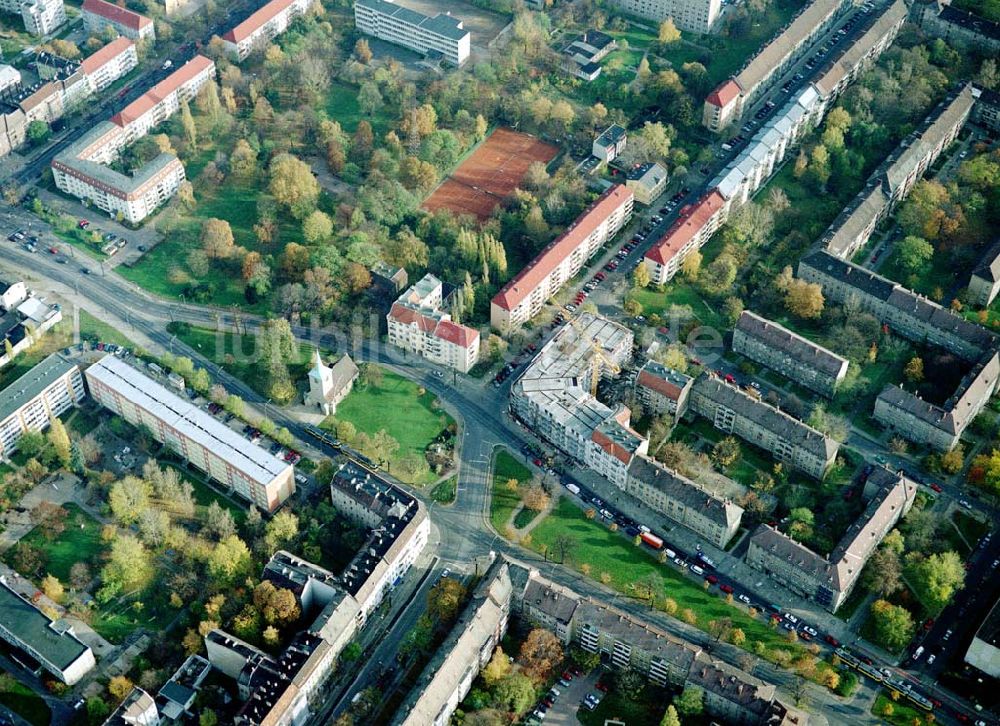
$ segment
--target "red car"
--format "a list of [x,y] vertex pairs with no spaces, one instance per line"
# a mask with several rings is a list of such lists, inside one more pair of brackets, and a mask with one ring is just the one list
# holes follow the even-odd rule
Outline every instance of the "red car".
[[80,219],[78,223],[78,227],[81,229],[86,229],[90,224],[89,220],[85,219]]
[[601,691],[606,693],[609,691],[609,687],[604,683],[602,682],[598,682],[595,686],[597,689]]
[[540,459],[536,458],[533,460],[533,464],[537,467],[541,467],[542,463]]
[[935,621],[934,618],[928,618],[923,625],[923,629],[926,631],[930,631],[933,626]]
[[732,594],[734,590],[733,591],[733,587],[727,584],[723,584],[719,586],[721,591],[728,594]]
[[718,581],[718,577],[714,575],[710,575],[705,578],[708,583],[712,584],[716,584]]
[[48,252],[51,254],[58,254],[59,250],[55,247],[53,246],[48,248]]
[[930,483],[930,488],[934,491],[939,493],[943,491],[943,489],[940,485],[936,483],[932,483],[931,485]]
[[562,677],[564,679],[568,681],[574,680],[573,679],[574,675],[568,670],[563,672]]
[[835,648],[841,645],[840,641],[833,636],[828,633],[825,637],[826,642]]
[[723,377],[725,381],[730,384],[735,383],[735,377],[731,374],[727,374]]

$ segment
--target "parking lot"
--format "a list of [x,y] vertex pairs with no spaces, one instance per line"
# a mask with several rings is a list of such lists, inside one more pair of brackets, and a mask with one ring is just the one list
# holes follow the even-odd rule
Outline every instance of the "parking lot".
[[583,703],[585,698],[590,694],[603,697],[603,693],[595,687],[602,673],[602,669],[598,668],[588,674],[573,678],[566,687],[558,684],[554,687],[560,692],[559,696],[552,699],[552,706],[546,710],[542,719],[538,719],[537,711],[532,722],[543,723],[547,726],[556,725],[576,725],[578,721],[576,715],[579,709],[584,707]]

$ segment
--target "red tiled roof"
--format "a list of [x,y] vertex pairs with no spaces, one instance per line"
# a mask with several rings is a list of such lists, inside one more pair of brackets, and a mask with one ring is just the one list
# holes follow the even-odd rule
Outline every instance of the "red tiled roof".
[[416,324],[423,333],[432,333],[437,325],[437,321],[409,307],[398,303],[394,303],[390,311],[390,316],[395,320],[403,324],[408,325]]
[[680,216],[657,243],[646,252],[645,257],[661,265],[665,265],[692,239],[696,236],[724,204],[724,199],[715,189],[700,199],[696,203],[683,209]]
[[201,55],[196,55],[189,61],[133,102],[112,118],[113,122],[120,126],[125,127],[139,118],[182,86],[187,83],[206,69],[214,65],[213,60]]
[[222,36],[223,40],[233,43],[238,43],[249,37],[267,23],[294,4],[297,0],[272,0]]
[[92,13],[102,17],[109,21],[138,31],[151,24],[152,20],[138,13],[102,0],[84,0],[82,7],[83,11]]
[[623,463],[628,464],[631,460],[632,456],[630,452],[600,431],[595,429],[592,434],[592,441],[602,448],[604,451],[613,456]]
[[81,67],[85,74],[91,75],[104,65],[124,52],[130,47],[135,45],[134,41],[123,36],[120,36],[89,56],[81,62]]
[[496,294],[491,302],[506,310],[512,310],[530,295],[539,284],[560,264],[603,222],[618,208],[634,195],[625,186],[618,184],[609,189],[575,220],[572,226],[543,249],[537,256]]
[[722,83],[707,96],[706,101],[710,104],[722,108],[726,106],[738,97],[741,91],[739,86],[734,80],[730,79]]
[[479,332],[471,328],[449,321],[442,320],[438,324],[434,333],[436,337],[447,341],[464,349],[468,348],[479,338]]
[[682,389],[676,385],[654,375],[643,369],[639,374],[637,380],[638,384],[651,389],[675,401],[679,399]]

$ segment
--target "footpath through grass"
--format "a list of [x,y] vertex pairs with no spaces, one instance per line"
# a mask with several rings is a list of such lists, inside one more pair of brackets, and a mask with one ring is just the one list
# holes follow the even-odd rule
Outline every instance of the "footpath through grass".
[[[518,461],[508,450],[500,450],[494,458],[493,469],[493,478],[491,502],[491,523],[495,530],[502,534],[514,510],[520,502],[521,496],[521,488],[533,478],[529,469]],[[508,480],[517,480],[519,486],[516,490],[512,490],[507,487]]]
[[[677,603],[676,616],[705,631],[710,631],[713,623],[729,617],[733,628],[741,628],[746,638],[743,647],[770,661],[788,667],[813,657],[803,643],[789,641],[784,632],[772,627],[765,612],[752,617],[746,609],[730,604],[720,596],[716,588],[705,588],[702,583],[680,572],[672,564],[659,562],[645,546],[636,546],[621,535],[589,519],[567,496],[563,496],[552,512],[532,530],[528,547],[558,557],[557,539],[567,535],[573,542],[565,564],[604,583],[622,593],[648,603],[647,586],[652,585],[657,609],[664,610],[668,597]],[[819,680],[831,666],[820,660],[810,674],[811,680]]]
[[13,681],[13,677],[4,674],[5,678],[10,677],[12,681],[6,689],[0,691],[0,703],[15,712],[34,726],[49,726],[51,719],[51,710],[41,697],[19,682]]

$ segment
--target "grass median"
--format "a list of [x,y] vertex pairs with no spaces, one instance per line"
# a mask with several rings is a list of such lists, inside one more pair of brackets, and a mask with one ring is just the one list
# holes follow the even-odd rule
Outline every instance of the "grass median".
[[[490,515],[492,525],[497,532],[503,533],[515,508],[520,504],[522,487],[533,478],[529,469],[514,458],[512,454],[505,450],[500,450],[494,458],[493,469],[493,480]],[[515,489],[508,488],[507,483],[512,480],[516,481],[519,486]]]

